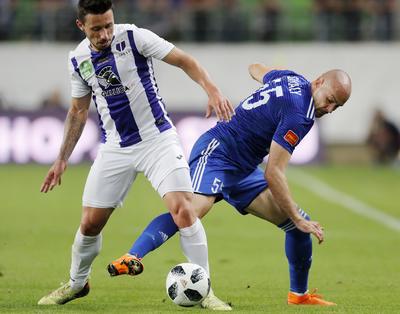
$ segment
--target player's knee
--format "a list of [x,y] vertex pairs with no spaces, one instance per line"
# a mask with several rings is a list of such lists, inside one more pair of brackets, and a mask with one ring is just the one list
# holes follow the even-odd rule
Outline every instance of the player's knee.
[[100,234],[101,229],[97,228],[96,226],[84,224],[81,224],[81,231],[83,235],[88,236],[95,236],[99,234]]
[[81,228],[81,233],[86,236],[97,236],[101,232],[103,225],[90,220],[91,219],[84,219],[81,221],[80,230]]
[[106,209],[96,208],[84,207],[80,226],[82,234],[88,236],[96,236],[100,233],[107,222],[112,212],[112,209]]
[[194,223],[195,219],[195,214],[190,205],[190,203],[184,202],[180,203],[177,203],[171,210],[171,214],[178,228],[182,228],[190,226]]

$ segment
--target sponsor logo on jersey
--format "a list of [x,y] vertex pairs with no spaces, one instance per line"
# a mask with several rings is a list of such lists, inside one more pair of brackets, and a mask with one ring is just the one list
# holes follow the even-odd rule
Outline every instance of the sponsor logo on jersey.
[[285,134],[284,139],[284,140],[290,144],[291,146],[295,146],[298,142],[299,141],[299,137],[294,131],[290,130]]
[[108,89],[111,86],[118,86],[122,85],[120,80],[116,74],[112,71],[112,67],[111,66],[107,66],[103,68],[102,68],[97,76],[99,83],[104,89]]
[[112,67],[111,66],[107,66],[103,68],[102,68],[97,76],[97,78],[99,83],[103,88],[102,96],[106,97],[115,96],[124,93],[128,88],[123,86],[118,76],[112,71]]
[[79,70],[81,75],[84,80],[86,80],[92,76],[95,72],[92,62],[89,60],[84,60],[79,66]]

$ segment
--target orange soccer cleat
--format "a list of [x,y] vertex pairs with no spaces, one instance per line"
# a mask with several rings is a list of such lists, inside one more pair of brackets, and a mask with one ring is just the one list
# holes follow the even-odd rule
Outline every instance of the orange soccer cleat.
[[337,305],[335,303],[324,300],[323,299],[322,295],[316,294],[317,289],[315,289],[310,293],[308,293],[308,292],[303,295],[296,295],[295,293],[291,292],[288,293],[288,301],[287,301],[289,305],[312,305],[329,306],[333,306]]
[[111,277],[112,276],[116,276],[124,274],[132,275],[130,276],[138,275],[143,272],[144,267],[140,259],[135,256],[128,254],[124,255],[118,259],[112,262],[108,265],[107,269]]

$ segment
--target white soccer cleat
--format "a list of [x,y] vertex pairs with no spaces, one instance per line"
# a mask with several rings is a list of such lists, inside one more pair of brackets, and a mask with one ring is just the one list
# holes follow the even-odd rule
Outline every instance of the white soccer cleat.
[[77,298],[83,297],[87,295],[90,291],[90,287],[88,281],[82,289],[77,291],[72,289],[70,286],[69,282],[60,287],[49,294],[41,298],[38,302],[39,305],[61,305],[71,301]]
[[216,297],[212,290],[212,288],[206,298],[202,301],[201,306],[201,307],[209,310],[220,311],[231,311],[232,307],[228,304]]

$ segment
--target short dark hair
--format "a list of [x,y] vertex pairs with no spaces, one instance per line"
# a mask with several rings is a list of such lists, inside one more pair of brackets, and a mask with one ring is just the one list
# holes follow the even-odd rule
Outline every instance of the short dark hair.
[[112,0],[79,0],[79,2],[77,12],[77,16],[79,20],[83,22],[87,14],[103,14],[109,10],[113,8],[113,4]]

